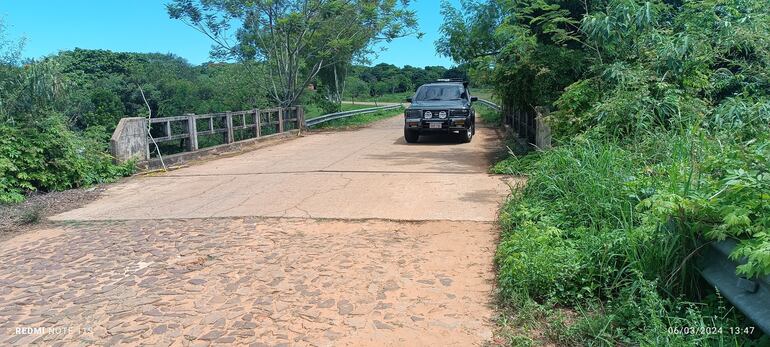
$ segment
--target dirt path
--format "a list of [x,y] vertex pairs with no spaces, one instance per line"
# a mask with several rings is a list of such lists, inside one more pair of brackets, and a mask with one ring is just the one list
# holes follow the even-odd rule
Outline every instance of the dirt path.
[[506,182],[484,172],[500,138],[492,129],[480,129],[472,144],[455,144],[439,137],[420,145],[404,144],[397,117],[358,131],[317,134],[232,157],[208,162],[159,176],[137,178],[110,188],[100,200],[54,217],[56,227],[26,233],[0,244],[0,345],[56,344],[93,345],[133,344],[199,346],[224,344],[350,346],[478,345],[492,337],[493,256],[497,234],[494,223],[497,207],[508,191]]

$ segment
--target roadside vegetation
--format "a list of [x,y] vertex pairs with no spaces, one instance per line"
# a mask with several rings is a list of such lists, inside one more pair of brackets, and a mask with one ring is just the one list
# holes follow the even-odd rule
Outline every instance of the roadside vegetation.
[[477,117],[485,124],[491,126],[498,126],[502,125],[502,117],[501,113],[491,108],[478,103],[474,105]]
[[[502,237],[496,255],[500,298],[506,308],[500,335],[515,345],[553,343],[560,345],[767,345],[770,340],[759,331],[735,333],[732,328],[753,325],[700,278],[693,265],[694,255],[707,242],[729,238],[740,240],[732,257],[748,261],[737,270],[747,278],[770,275],[770,141],[768,137],[770,118],[770,9],[761,2],[736,0],[676,1],[607,0],[591,2],[560,0],[507,2],[490,0],[461,11],[444,4],[445,25],[439,51],[467,64],[472,76],[489,81],[501,102],[524,111],[534,106],[548,106],[552,111],[548,119],[554,138],[554,149],[523,155],[513,155],[491,168],[494,173],[527,175],[527,185],[516,192],[501,212]],[[722,329],[712,334],[676,334],[669,329],[686,327]]]

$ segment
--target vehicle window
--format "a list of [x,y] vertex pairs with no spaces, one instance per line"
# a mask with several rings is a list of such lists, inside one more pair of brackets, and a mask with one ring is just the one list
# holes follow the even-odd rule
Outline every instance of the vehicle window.
[[462,99],[464,94],[462,86],[454,85],[426,85],[419,88],[415,96],[414,100],[421,101],[431,101],[454,100]]

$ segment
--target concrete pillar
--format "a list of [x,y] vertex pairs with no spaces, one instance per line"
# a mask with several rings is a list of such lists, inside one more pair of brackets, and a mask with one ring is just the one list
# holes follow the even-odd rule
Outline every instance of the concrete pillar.
[[261,136],[261,114],[260,110],[256,109],[254,110],[255,116],[255,137],[258,138]]
[[234,142],[234,133],[233,129],[232,116],[230,111],[229,110],[226,114],[226,126],[227,130],[225,134],[226,138],[225,141],[226,143],[230,143]]
[[188,118],[188,132],[189,136],[188,143],[188,151],[194,151],[198,149],[197,130],[195,114],[185,114]]
[[551,131],[549,126],[546,121],[546,119],[549,114],[549,109],[545,107],[537,107],[536,109],[535,128],[536,132],[535,137],[535,144],[537,148],[542,150],[551,148]]
[[306,128],[305,123],[305,115],[304,108],[301,106],[297,106],[297,128],[303,130],[307,129]]
[[114,158],[115,162],[122,163],[131,160],[144,161],[148,160],[149,154],[147,127],[147,119],[143,117],[131,117],[129,118],[122,118],[116,128],[110,140],[110,152]]

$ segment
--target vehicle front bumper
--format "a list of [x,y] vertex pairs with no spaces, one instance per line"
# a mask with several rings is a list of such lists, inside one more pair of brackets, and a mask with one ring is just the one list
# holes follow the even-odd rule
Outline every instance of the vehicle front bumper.
[[[455,132],[469,129],[471,124],[469,117],[450,117],[452,118],[440,119],[433,119],[411,118],[405,119],[405,129],[423,132]],[[435,125],[431,127],[432,124],[440,124],[440,128]]]

